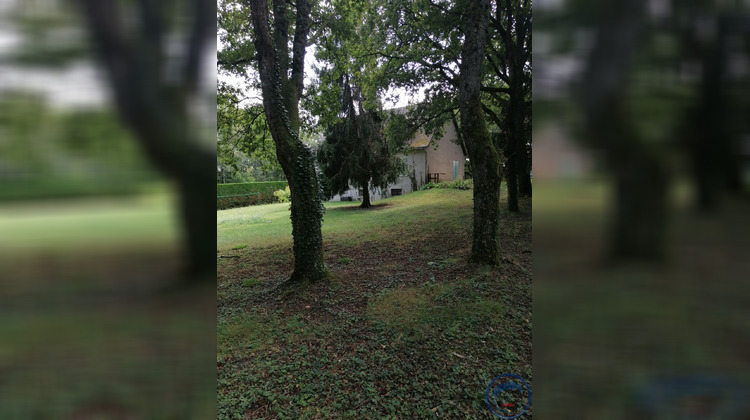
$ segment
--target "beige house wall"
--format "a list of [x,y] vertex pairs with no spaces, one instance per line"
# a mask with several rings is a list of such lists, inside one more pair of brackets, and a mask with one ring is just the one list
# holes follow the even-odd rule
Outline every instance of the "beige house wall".
[[443,136],[438,142],[436,150],[433,143],[426,148],[427,160],[427,173],[439,173],[439,181],[450,181],[454,180],[453,171],[455,161],[458,165],[458,174],[457,179],[464,179],[464,170],[465,158],[460,146],[452,141],[458,137],[454,126],[451,122],[445,125],[445,131]]

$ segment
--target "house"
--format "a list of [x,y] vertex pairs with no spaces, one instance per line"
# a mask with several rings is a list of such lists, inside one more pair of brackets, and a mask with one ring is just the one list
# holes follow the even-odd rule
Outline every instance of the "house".
[[[388,186],[384,192],[377,188],[371,190],[371,200],[410,193],[417,190],[430,181],[435,182],[451,181],[464,178],[464,167],[466,159],[460,145],[456,144],[457,134],[454,124],[449,122],[445,125],[443,135],[437,139],[426,135],[421,129],[409,143],[409,148],[401,157],[406,160],[408,168],[407,175],[400,177],[396,183]],[[354,200],[361,200],[363,191],[351,187],[346,193],[332,197],[332,201],[339,201],[348,197]]]
[[580,147],[573,141],[563,125],[558,122],[552,122],[534,131],[534,146],[532,150],[533,172],[535,179],[579,179],[584,178],[592,174],[595,168],[595,154],[590,150]]

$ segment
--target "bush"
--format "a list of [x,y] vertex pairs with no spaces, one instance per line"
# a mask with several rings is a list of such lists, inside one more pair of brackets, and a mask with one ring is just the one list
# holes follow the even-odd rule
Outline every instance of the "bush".
[[217,184],[217,210],[253,205],[274,203],[278,201],[274,195],[274,191],[287,187],[287,181],[273,181],[271,182],[258,182],[244,183],[222,184]]
[[277,198],[280,203],[289,202],[291,201],[291,195],[290,188],[287,186],[286,188],[282,190],[282,189],[276,191],[272,194]]
[[451,189],[468,190],[473,188],[473,182],[470,178],[469,180],[463,180],[447,181],[436,183],[431,182],[424,185],[419,190],[427,190],[436,188],[443,189]]

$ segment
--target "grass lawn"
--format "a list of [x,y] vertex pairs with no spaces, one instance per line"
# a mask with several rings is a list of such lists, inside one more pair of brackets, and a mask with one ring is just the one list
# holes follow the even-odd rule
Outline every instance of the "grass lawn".
[[642,411],[643,398],[638,396],[646,387],[662,378],[709,374],[750,380],[748,365],[750,361],[750,263],[747,257],[750,246],[749,202],[745,199],[726,199],[713,217],[701,217],[690,210],[690,190],[681,182],[673,191],[673,207],[669,221],[670,251],[668,260],[659,265],[636,264],[611,266],[601,264],[604,250],[609,193],[604,182],[546,184],[540,181],[535,184],[534,229],[535,317],[537,321],[535,367],[546,376],[537,383],[537,395],[544,395],[545,403],[537,406],[537,413],[543,418],[582,419],[683,418],[749,418],[745,417],[700,415],[700,410],[717,402],[685,398],[660,403],[661,412],[647,415]]
[[434,189],[378,201],[372,209],[360,209],[353,203],[327,203],[323,229],[326,264],[332,273],[331,281],[315,284],[293,296],[282,298],[274,289],[291,274],[293,259],[288,204],[263,205],[217,212],[218,238],[218,412],[219,418],[494,418],[483,401],[485,390],[493,378],[504,373],[517,373],[531,385],[531,234],[530,201],[521,201],[521,214],[502,213],[500,235],[503,263],[499,269],[469,265],[472,191]]
[[215,371],[212,365],[215,352],[215,300],[211,291],[167,297],[147,291],[169,280],[178,266],[176,223],[170,195],[161,194],[137,197],[92,198],[26,203],[2,203],[0,207],[0,323],[0,419],[51,418],[171,418],[202,419],[215,417]]

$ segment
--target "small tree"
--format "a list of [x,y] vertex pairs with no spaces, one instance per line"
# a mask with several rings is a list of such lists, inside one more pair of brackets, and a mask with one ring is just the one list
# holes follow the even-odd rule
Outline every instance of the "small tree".
[[[406,163],[395,155],[396,148],[391,145],[384,135],[383,121],[376,112],[360,110],[360,114],[354,113],[353,102],[350,95],[346,119],[336,124],[329,129],[324,142],[318,150],[318,159],[323,175],[327,178],[331,196],[337,193],[341,194],[348,189],[350,184],[357,188],[363,188],[363,201],[361,207],[366,208],[371,206],[369,190],[373,186],[384,189],[390,184],[395,182],[399,176],[406,172]],[[351,92],[351,88],[344,91]]]

